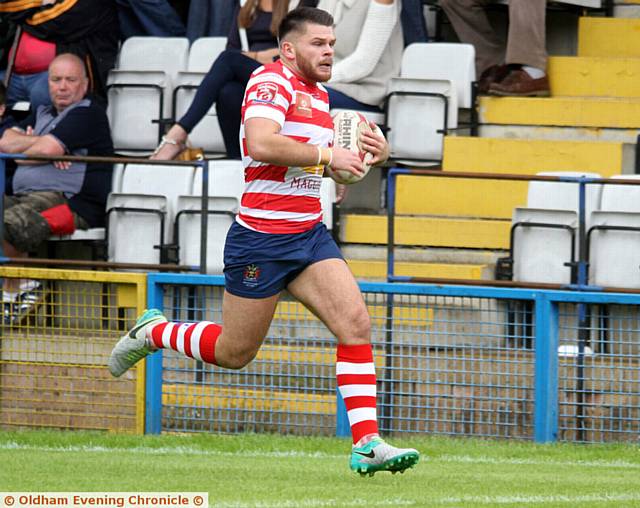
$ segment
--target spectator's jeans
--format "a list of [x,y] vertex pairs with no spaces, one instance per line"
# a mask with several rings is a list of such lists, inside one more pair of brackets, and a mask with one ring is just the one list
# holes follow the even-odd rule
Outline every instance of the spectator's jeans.
[[22,101],[26,101],[31,103],[31,110],[36,111],[38,106],[43,105],[47,105],[51,103],[48,86],[48,72],[44,71],[36,74],[11,74],[7,91],[7,105],[12,106],[17,102]]
[[132,36],[182,37],[186,36],[186,28],[177,13],[167,0],[116,0],[121,32],[123,40]]

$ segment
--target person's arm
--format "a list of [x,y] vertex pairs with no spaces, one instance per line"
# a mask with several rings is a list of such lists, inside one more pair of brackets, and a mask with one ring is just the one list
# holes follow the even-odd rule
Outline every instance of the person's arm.
[[245,121],[245,135],[248,155],[253,159],[265,163],[282,166],[298,166],[305,167],[331,163],[332,168],[349,171],[354,174],[363,174],[363,169],[362,163],[357,155],[349,150],[339,147],[327,148],[319,150],[318,146],[300,142],[280,134],[281,126],[275,121],[267,118],[253,117]]
[[329,83],[346,83],[355,82],[371,74],[378,63],[390,39],[393,30],[398,20],[398,7],[394,0],[371,0],[371,2],[356,49],[353,53],[336,64],[332,71],[332,77]]
[[243,54],[255,60],[264,65],[273,62],[275,57],[279,55],[279,48],[271,48],[258,51],[251,51],[243,52]]

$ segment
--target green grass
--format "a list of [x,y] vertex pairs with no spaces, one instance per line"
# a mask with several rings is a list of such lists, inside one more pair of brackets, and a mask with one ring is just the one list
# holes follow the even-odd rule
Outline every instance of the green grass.
[[538,445],[530,443],[468,439],[427,438],[395,439],[392,444],[417,447],[423,454],[421,462],[403,475],[384,473],[362,478],[348,470],[349,441],[334,438],[286,437],[270,435],[187,435],[137,436],[79,432],[27,431],[23,432],[0,432],[0,491],[208,491],[210,506],[271,508],[408,506],[427,507],[507,506],[622,507],[640,506],[640,453],[637,447],[626,445]]

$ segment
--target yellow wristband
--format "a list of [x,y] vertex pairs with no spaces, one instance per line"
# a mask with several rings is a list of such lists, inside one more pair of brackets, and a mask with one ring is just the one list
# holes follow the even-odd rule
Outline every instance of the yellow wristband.
[[320,165],[322,160],[322,150],[320,146],[316,146],[316,147],[318,151],[318,159],[316,163],[316,166]]

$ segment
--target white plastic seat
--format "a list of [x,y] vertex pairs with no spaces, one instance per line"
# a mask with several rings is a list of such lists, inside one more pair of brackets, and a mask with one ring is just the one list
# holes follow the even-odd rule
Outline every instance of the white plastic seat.
[[[227,231],[235,219],[235,215],[239,209],[241,197],[244,189],[244,171],[241,161],[235,160],[218,160],[209,162],[209,168],[207,238],[207,273],[222,273],[223,265],[223,250]],[[190,195],[186,195],[178,197],[175,231],[177,232],[175,242],[178,246],[179,263],[192,266],[200,266],[200,261],[202,197],[202,168],[197,167]]]
[[[527,208],[516,208],[512,219],[513,235],[512,255],[513,263],[513,280],[519,282],[529,282],[567,284],[571,283],[571,267],[564,264],[574,261],[575,251],[572,257],[572,239],[575,239],[575,231],[577,227],[577,213],[567,210],[551,210]],[[533,223],[553,224],[559,227],[544,227],[529,225]]]
[[164,127],[158,122],[170,119],[172,108],[172,91],[178,72],[186,69],[189,44],[187,38],[141,37],[130,37],[123,44],[119,54],[118,67],[109,73],[108,82],[108,95],[109,105],[107,111],[111,126],[114,148],[118,151],[126,153],[151,152],[157,145]]
[[322,208],[323,222],[329,231],[333,229],[333,205],[336,200],[336,186],[335,181],[330,178],[323,178],[320,191],[320,199]]
[[[513,242],[511,246],[513,267],[513,280],[523,282],[536,282],[566,284],[571,283],[571,268],[564,265],[573,261],[579,257],[577,231],[579,219],[578,213],[579,203],[578,183],[572,183],[549,181],[531,181],[528,186],[527,207],[519,207],[514,210],[512,222],[513,234]],[[599,208],[603,184],[587,184],[585,192],[586,220],[590,220],[591,212]],[[547,176],[600,178],[600,174],[592,173],[566,172],[543,172],[538,174]],[[537,226],[533,227],[525,225],[530,222],[545,223],[547,227]],[[572,249],[574,253],[573,260],[571,255]],[[526,224],[515,227],[519,223]]]
[[[579,201],[578,183],[571,183],[548,181],[531,181],[528,186],[527,205],[528,208],[535,208],[565,210],[572,210],[578,213]],[[600,208],[600,204],[603,184],[587,184],[585,188],[585,205],[586,219],[588,223],[591,212]],[[558,171],[560,172],[541,172],[537,174],[541,176],[574,177],[602,178],[600,174],[595,173]]]
[[386,125],[392,158],[401,159],[432,161],[441,161],[444,131],[458,126],[458,107],[468,108],[472,106],[472,84],[475,80],[475,51],[472,45],[451,43],[415,43],[408,46],[403,53],[400,76],[391,80],[388,92]]
[[[173,222],[177,207],[178,196],[191,193],[195,170],[191,166],[130,164],[125,167],[122,177],[121,192],[110,194],[107,208],[108,214],[108,256],[110,261],[126,262],[160,263],[160,249],[154,249],[154,245],[167,244],[173,237]],[[134,244],[130,250],[121,243]],[[126,210],[126,208],[148,210],[143,211]],[[164,218],[164,228],[159,227]],[[118,206],[119,212],[112,209]]]
[[[112,262],[122,262],[155,264],[161,262],[161,253],[159,246],[166,243],[167,201],[166,196],[143,194],[121,194],[111,193],[107,199],[108,223],[108,260]],[[164,220],[165,228],[161,227]]]
[[[589,280],[592,285],[640,289],[640,250],[638,246],[640,242],[640,185],[624,185],[608,184],[603,186],[600,210],[592,212],[590,217],[589,254]],[[640,175],[615,175],[612,179],[628,179],[640,181]],[[638,231],[620,229],[622,228],[638,228]]]
[[[101,241],[105,240],[105,228],[101,227],[98,227],[85,230],[77,230],[71,235],[57,235],[50,237],[49,241]],[[124,164],[114,164],[113,168],[111,192],[120,192],[121,188],[122,176],[124,169]]]
[[[175,84],[174,101],[174,121],[182,117],[192,103],[199,85],[215,60],[226,47],[226,37],[206,37],[195,40],[189,52],[188,65],[186,70],[178,73]],[[203,148],[206,153],[226,153],[224,143],[217,117],[216,108],[214,102],[205,116],[194,128],[188,137],[193,147]]]

